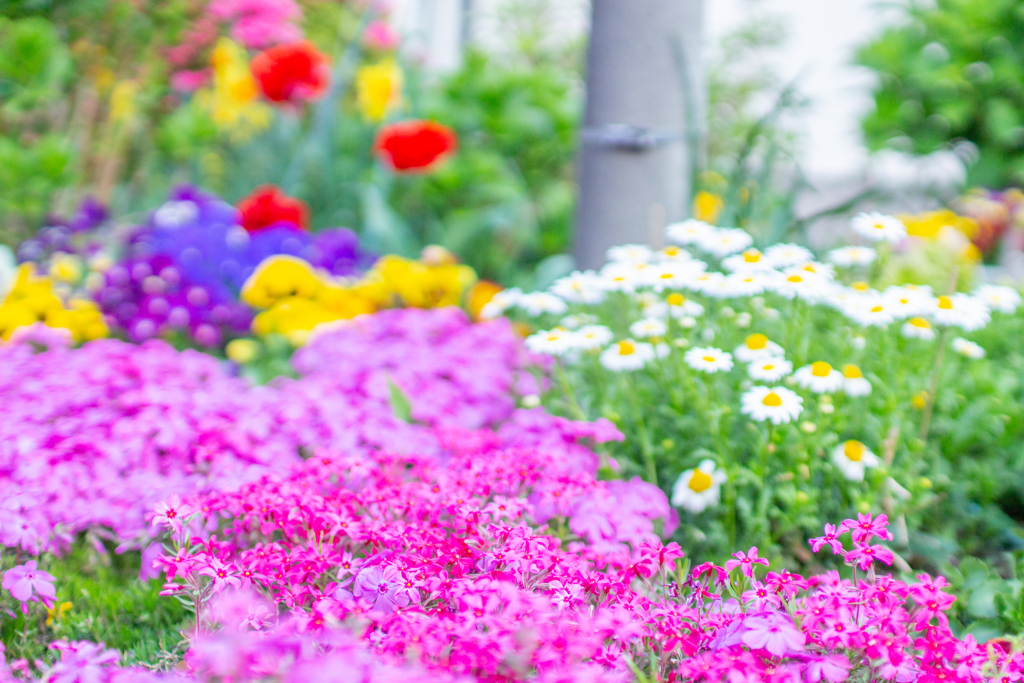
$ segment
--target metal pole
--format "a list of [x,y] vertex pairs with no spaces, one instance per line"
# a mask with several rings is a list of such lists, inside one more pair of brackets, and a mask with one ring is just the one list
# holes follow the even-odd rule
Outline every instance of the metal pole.
[[574,253],[579,268],[599,267],[604,261],[607,248],[618,244],[643,243],[659,247],[664,224],[688,216],[692,176],[692,159],[699,159],[704,108],[703,79],[699,68],[702,21],[702,0],[593,0],[590,38],[587,60],[587,99],[579,160],[580,201],[577,208]]

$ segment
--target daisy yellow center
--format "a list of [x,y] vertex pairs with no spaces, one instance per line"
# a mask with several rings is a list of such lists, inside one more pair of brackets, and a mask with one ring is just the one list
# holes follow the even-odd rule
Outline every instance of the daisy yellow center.
[[672,293],[667,298],[667,303],[672,306],[680,306],[685,303],[686,299],[682,294],[676,293]]
[[949,310],[953,308],[952,299],[948,296],[939,296],[938,299],[938,308],[942,309]]
[[628,341],[622,341],[618,343],[618,352],[620,356],[625,356],[632,355],[636,350],[635,343]]
[[765,349],[769,341],[766,335],[758,333],[756,333],[749,336],[746,341],[746,346],[752,350],[758,350]]
[[700,493],[710,488],[713,482],[711,476],[698,469],[693,471],[693,474],[688,485],[691,490],[697,493]]
[[780,407],[782,404],[782,399],[777,393],[773,392],[769,392],[762,400],[763,405],[770,407]]
[[915,327],[926,329],[931,329],[931,325],[929,321],[923,318],[919,317],[915,317],[908,320],[909,324]]
[[675,256],[681,253],[681,249],[677,247],[673,246],[669,246],[664,249],[663,253],[668,256]]
[[773,364],[765,364],[762,369],[766,371],[771,371],[776,366]]
[[849,440],[844,443],[843,452],[846,458],[853,462],[860,462],[866,449],[864,445],[860,442],[855,440]]
[[743,256],[745,263],[756,263],[760,261],[762,255],[759,251],[755,249],[744,251]]
[[857,291],[867,291],[869,288],[869,284],[865,282],[859,281],[851,284],[852,288]]
[[804,281],[803,277],[797,274],[791,274],[787,279],[788,282],[793,283],[800,283]]
[[857,365],[849,364],[844,366],[843,370],[843,374],[845,378],[852,379],[859,379],[863,378],[862,372]]
[[909,304],[910,302],[910,300],[906,298],[900,298],[899,300],[900,304],[905,305]]
[[743,277],[743,281],[748,283],[751,282],[755,281],[756,278],[752,276],[748,276],[744,278]]
[[714,362],[716,360],[714,356],[708,355],[706,355],[701,358],[705,361],[705,362],[710,363]]
[[870,312],[875,313],[879,313],[883,311],[884,307],[880,305],[876,305],[870,309]]
[[832,372],[832,367],[829,363],[822,361],[818,361],[811,364],[811,374],[816,377],[826,377]]
[[808,263],[803,266],[803,270],[808,271],[806,272],[817,273],[815,265],[811,263]]
[[547,341],[556,341],[561,338],[561,334],[557,333],[550,333],[547,337]]
[[663,272],[660,276],[661,279],[671,279],[674,277],[673,273],[669,272]]

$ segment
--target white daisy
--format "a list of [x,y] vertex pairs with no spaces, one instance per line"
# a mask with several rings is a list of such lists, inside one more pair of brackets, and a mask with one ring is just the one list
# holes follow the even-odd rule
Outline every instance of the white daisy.
[[780,295],[788,299],[792,299],[798,297],[807,301],[818,301],[828,289],[828,280],[821,276],[800,268],[792,268],[773,278],[770,282],[770,288]]
[[690,290],[706,293],[719,289],[726,276],[722,273],[718,272],[703,272],[694,277],[692,282],[685,286]]
[[823,361],[818,361],[797,370],[793,376],[797,383],[802,387],[816,393],[834,393],[842,388],[844,378],[842,373],[836,370],[829,364]]
[[723,282],[721,290],[725,296],[729,298],[742,297],[749,297],[764,293],[768,279],[767,274],[762,272],[738,272],[727,275]]
[[848,364],[843,367],[842,373],[843,379],[843,391],[850,396],[857,397],[870,395],[872,391],[872,386],[868,380],[864,377],[862,372],[858,366],[852,364]]
[[770,341],[766,335],[760,333],[756,333],[748,336],[744,342],[734,350],[734,354],[737,360],[748,363],[759,359],[780,357],[784,356],[784,351],[780,345]]
[[666,289],[677,289],[689,286],[693,281],[707,266],[702,261],[688,261],[666,262],[652,266],[646,273],[646,282],[657,292],[661,292]]
[[931,315],[936,324],[957,327],[969,332],[983,328],[990,320],[990,313],[987,305],[979,299],[963,293],[956,293],[950,296],[940,296],[933,302],[934,306],[931,310]]
[[905,225],[898,218],[878,213],[861,213],[851,221],[851,227],[856,233],[873,241],[887,241],[891,243],[896,243],[903,239],[907,233]]
[[555,295],[545,292],[533,292],[528,294],[523,294],[517,298],[515,305],[519,308],[523,309],[529,316],[534,317],[546,313],[557,315],[564,314],[568,307],[565,301]]
[[596,272],[588,270],[583,272],[577,271],[555,281],[549,291],[553,294],[571,303],[588,304],[599,304],[605,299],[605,292],[602,279]]
[[674,318],[679,319],[687,316],[694,317],[702,315],[705,309],[702,305],[678,293],[672,293],[666,297],[666,303],[669,309],[670,315]]
[[651,248],[645,245],[629,244],[625,245],[615,246],[608,249],[606,255],[608,260],[613,262],[642,263],[650,262],[654,256]]
[[934,328],[926,318],[920,317],[913,317],[903,324],[902,331],[903,337],[914,339],[920,339],[928,341],[933,340],[936,335]]
[[599,273],[602,281],[601,286],[607,290],[628,293],[634,293],[637,288],[646,284],[646,264],[640,264],[645,267],[639,269],[627,263],[613,262],[605,265]]
[[731,354],[714,347],[695,347],[686,352],[683,360],[693,369],[712,374],[722,371],[730,371],[734,365]]
[[845,478],[851,481],[863,481],[866,468],[874,468],[880,464],[879,458],[874,454],[861,442],[854,440],[848,440],[837,445],[832,454],[832,460]]
[[829,261],[841,267],[865,266],[870,264],[876,260],[877,256],[877,252],[872,248],[859,246],[847,246],[830,251],[827,256]]
[[749,416],[756,421],[764,421],[769,420],[777,425],[790,422],[795,419],[801,414],[803,399],[793,391],[783,387],[754,386],[743,394],[741,398],[741,412]]
[[813,261],[814,257],[813,253],[804,247],[794,244],[775,244],[765,250],[765,258],[772,267],[781,269],[799,265],[809,261]]
[[748,367],[748,375],[755,380],[771,382],[776,382],[792,372],[792,363],[784,358],[778,357],[768,357],[752,361]]
[[751,235],[741,228],[719,228],[699,242],[700,248],[716,257],[721,258],[744,250],[751,246],[753,242]]
[[1021,295],[1014,289],[1010,287],[993,285],[982,285],[975,290],[974,296],[987,305],[990,309],[1004,313],[1010,314],[1014,313],[1022,301]]
[[641,369],[651,360],[655,357],[654,347],[650,344],[627,339],[611,345],[600,355],[600,362],[606,369],[617,372]]
[[664,337],[667,332],[667,327],[664,321],[656,318],[645,318],[632,323],[629,328],[630,334],[637,338]]
[[698,244],[718,229],[705,222],[693,219],[690,219],[685,221],[668,225],[665,230],[666,239],[671,242],[681,245]]
[[773,267],[764,254],[760,251],[754,248],[749,248],[742,253],[726,257],[722,261],[722,267],[727,270],[735,273],[744,272],[771,271]]
[[896,308],[884,298],[876,294],[869,294],[850,299],[843,311],[846,316],[864,326],[884,326],[892,323],[895,319]]
[[562,356],[576,348],[575,333],[562,328],[555,328],[548,331],[540,331],[526,338],[525,343],[528,349],[534,352],[558,357]]
[[657,252],[657,256],[661,261],[670,262],[687,262],[693,260],[692,254],[688,251],[678,246],[673,245],[669,245]]
[[480,317],[485,320],[497,318],[502,315],[510,308],[516,305],[523,294],[519,288],[512,288],[497,292],[488,303],[484,305],[480,312]]
[[883,294],[884,299],[890,304],[894,317],[901,319],[918,316],[927,312],[931,300],[930,291],[916,287],[898,286],[890,286]]
[[590,350],[600,348],[609,343],[613,337],[612,331],[606,326],[594,324],[581,326],[575,333],[574,338],[575,348],[581,350]]
[[980,345],[960,337],[956,337],[952,342],[952,348],[958,353],[972,359],[979,359],[984,358],[986,352]]
[[835,270],[832,264],[823,263],[815,261],[808,261],[796,267],[796,269],[812,274],[829,281],[833,280],[835,275]]
[[693,513],[699,513],[711,506],[717,505],[719,501],[721,485],[727,480],[727,475],[722,470],[717,470],[714,461],[705,458],[696,468],[682,472],[673,487],[671,503]]

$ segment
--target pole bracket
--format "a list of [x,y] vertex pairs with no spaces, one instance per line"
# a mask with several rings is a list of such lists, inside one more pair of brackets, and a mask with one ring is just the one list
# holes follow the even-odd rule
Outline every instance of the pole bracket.
[[682,131],[663,130],[622,124],[606,124],[601,126],[584,128],[581,132],[581,139],[586,143],[601,147],[633,152],[645,152],[684,140],[684,135]]

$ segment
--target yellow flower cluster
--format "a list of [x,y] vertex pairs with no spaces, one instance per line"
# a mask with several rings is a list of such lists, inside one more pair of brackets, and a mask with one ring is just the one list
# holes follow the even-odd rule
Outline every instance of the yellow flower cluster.
[[401,305],[423,308],[430,308],[460,304],[464,293],[477,279],[471,268],[451,262],[415,261],[392,255],[381,258],[363,278],[353,283],[338,282],[326,274],[318,272],[305,260],[285,255],[277,255],[265,259],[243,286],[242,299],[251,306],[263,310],[254,319],[252,329],[256,335],[280,334],[296,345],[303,345],[314,328],[388,307]]
[[254,132],[266,128],[270,123],[271,111],[268,106],[258,101],[258,87],[249,67],[248,56],[243,48],[227,38],[221,38],[212,52],[210,62],[213,69],[213,88],[199,90],[195,96],[196,103],[208,110],[213,121],[217,126],[239,139],[246,139]]
[[0,338],[7,341],[18,328],[41,322],[51,327],[67,329],[77,343],[103,337],[109,333],[101,312],[93,301],[72,298],[66,305],[54,291],[53,278],[36,275],[34,264],[26,263],[19,267],[14,285],[0,306]]

